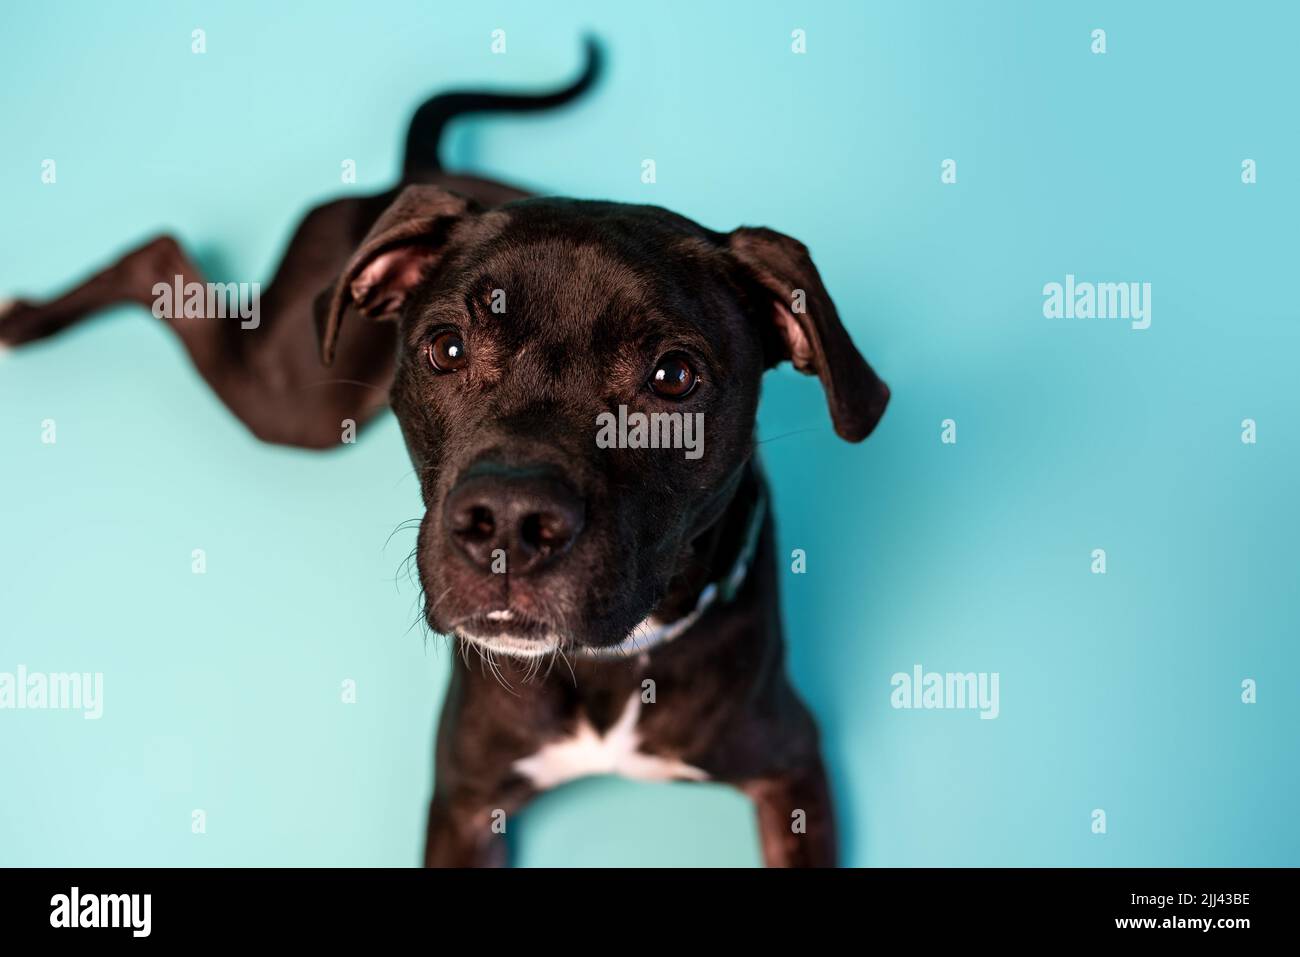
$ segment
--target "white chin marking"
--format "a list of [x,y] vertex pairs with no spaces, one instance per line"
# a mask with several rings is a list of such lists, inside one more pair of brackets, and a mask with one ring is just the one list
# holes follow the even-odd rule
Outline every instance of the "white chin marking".
[[505,635],[491,636],[480,636],[469,633],[462,633],[461,637],[475,646],[491,653],[522,659],[530,659],[545,656],[556,650],[560,644],[559,636],[551,634],[542,639],[523,639]]

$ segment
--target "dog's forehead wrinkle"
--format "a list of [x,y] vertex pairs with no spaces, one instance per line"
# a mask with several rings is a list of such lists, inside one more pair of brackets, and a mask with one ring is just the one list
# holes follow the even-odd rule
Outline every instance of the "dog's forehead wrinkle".
[[626,308],[636,308],[644,297],[645,281],[641,273],[625,262],[613,257],[596,243],[563,238],[550,238],[531,241],[509,248],[501,271],[513,277],[523,295],[531,302],[542,308],[593,316],[617,301]]
[[[729,352],[734,309],[718,297],[725,295],[718,281],[716,243],[640,215],[575,216],[567,210],[554,221],[548,217],[515,215],[496,230],[495,240],[464,283],[479,300],[498,288],[504,296],[499,310],[485,311],[489,334],[500,337],[507,355],[514,355],[525,343],[545,343],[548,367],[554,375],[574,374],[565,355],[582,352],[604,367],[637,350],[673,343],[692,344],[711,360],[714,349]],[[613,209],[616,204],[593,204],[598,211]],[[634,214],[643,213],[642,207],[630,207]]]

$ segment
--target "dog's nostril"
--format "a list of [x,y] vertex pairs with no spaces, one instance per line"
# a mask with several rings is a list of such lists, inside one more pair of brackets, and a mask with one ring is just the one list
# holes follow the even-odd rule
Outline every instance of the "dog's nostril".
[[466,541],[485,542],[497,533],[497,517],[490,508],[484,505],[470,505],[459,508],[451,514],[451,531]]
[[536,548],[541,548],[544,544],[541,526],[541,519],[539,515],[533,514],[525,517],[520,527],[520,537],[523,542]]
[[463,534],[482,540],[491,537],[495,531],[495,523],[492,511],[484,506],[475,506],[470,511],[468,526],[463,530]]
[[573,536],[573,526],[564,516],[554,513],[540,512],[525,516],[520,526],[520,537],[522,542],[544,555],[564,548]]

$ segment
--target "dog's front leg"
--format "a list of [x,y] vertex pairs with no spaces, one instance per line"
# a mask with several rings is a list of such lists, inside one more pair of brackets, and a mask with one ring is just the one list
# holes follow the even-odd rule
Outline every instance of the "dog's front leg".
[[800,769],[748,781],[741,788],[756,804],[763,857],[767,867],[835,867],[837,862],[836,836],[829,787],[821,760],[817,758],[814,762]]
[[[504,840],[504,813],[494,816],[493,809],[477,801],[457,800],[437,793],[431,801],[425,851],[424,863],[426,867],[503,867],[508,863]],[[501,822],[494,831],[495,819]]]
[[425,867],[503,867],[509,864],[505,835],[508,817],[517,810],[519,802],[514,800],[496,800],[474,796],[455,797],[435,791],[430,807],[424,858]]

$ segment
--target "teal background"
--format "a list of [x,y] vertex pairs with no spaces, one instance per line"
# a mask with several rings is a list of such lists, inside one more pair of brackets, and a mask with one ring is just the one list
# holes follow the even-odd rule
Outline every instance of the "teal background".
[[[215,280],[266,281],[299,214],[332,195],[380,191],[394,180],[407,117],[430,92],[451,86],[540,87],[573,75],[583,29],[605,39],[611,70],[593,96],[561,115],[464,121],[449,143],[453,165],[559,194],[664,204],[715,228],[767,224],[806,241],[860,348],[894,389],[880,430],[859,447],[835,439],[816,383],[783,369],[768,375],[759,424],[784,553],[805,548],[809,571],[783,580],[791,673],[821,721],[842,822],[844,861],[854,865],[1291,865],[1300,863],[1296,478],[1300,473],[1297,361],[1297,9],[1293,4],[967,3],[159,3],[6,5],[0,15],[0,294],[50,295],[157,230],[175,230]],[[417,487],[390,415],[350,447],[325,455],[258,445],[203,386],[170,332],[140,309],[120,308],[0,362],[0,670],[103,671],[106,714],[96,723],[69,712],[0,712],[0,864],[414,865],[422,839],[435,715],[453,658],[441,640],[421,637],[415,587],[399,569],[415,537],[394,527],[420,514]],[[590,779],[545,796],[512,825],[523,865],[748,865],[759,860],[749,805],[723,788]],[[918,663],[931,670],[999,672],[1002,716],[892,710],[889,677]],[[1044,319],[1041,288],[1070,272],[1086,280],[1152,282],[1153,326]],[[1090,574],[1091,549],[1107,549],[1109,574]],[[190,574],[191,549],[207,550],[208,574]],[[958,184],[939,183],[943,159],[958,160]],[[1258,704],[1240,703],[1242,679],[1258,680]],[[791,29],[807,30],[808,54],[790,53]],[[508,54],[489,54],[494,28],[507,30]],[[1258,420],[1258,445],[1240,441],[1244,417]],[[208,53],[190,53],[192,28],[207,30]],[[958,421],[958,444],[940,444],[944,418]],[[1095,27],[1107,29],[1108,53],[1089,53]],[[1090,833],[1092,809],[1107,811],[1108,834]],[[193,808],[208,812],[207,834],[190,834]],[[1258,184],[1239,181],[1245,157],[1258,161]],[[57,160],[57,185],[39,182],[44,158]],[[639,182],[645,157],[657,160],[658,183]],[[359,182],[340,186],[340,162],[351,158]],[[358,703],[339,703],[345,678],[358,682]],[[45,418],[57,420],[57,445],[40,443]]]

